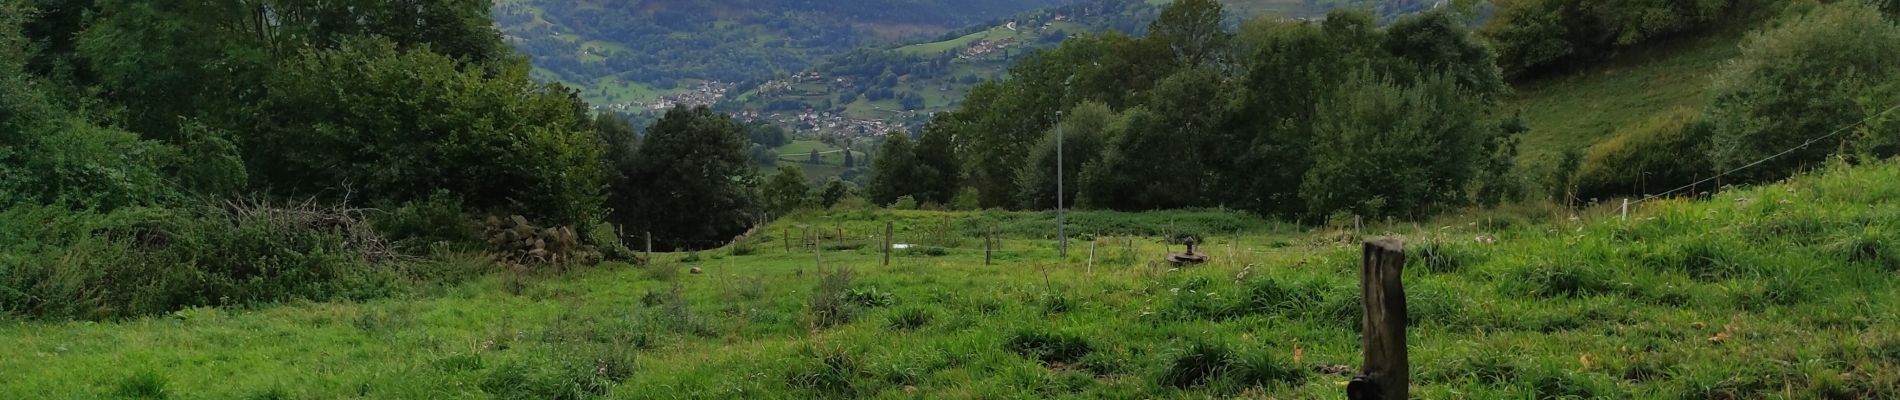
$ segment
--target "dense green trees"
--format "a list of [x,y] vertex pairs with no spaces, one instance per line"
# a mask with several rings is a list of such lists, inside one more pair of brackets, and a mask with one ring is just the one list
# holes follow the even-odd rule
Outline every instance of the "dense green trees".
[[691,108],[680,106],[670,110],[648,129],[639,149],[637,165],[629,180],[639,185],[638,193],[627,197],[624,203],[607,204],[620,212],[622,219],[615,221],[631,229],[639,229],[653,233],[656,244],[668,247],[691,248],[709,247],[743,232],[754,221],[754,199],[751,192],[758,179],[744,152],[745,142],[740,127],[727,115],[715,112],[704,106]]
[[1094,164],[1103,153],[1112,134],[1121,130],[1118,116],[1104,104],[1097,102],[1088,102],[1078,105],[1065,115],[1060,123],[1040,140],[1030,154],[1028,162],[1020,172],[1017,180],[1018,204],[1031,208],[1056,207],[1057,135],[1062,135],[1062,171],[1065,182],[1063,196],[1066,207],[1077,203],[1081,185],[1078,180],[1085,165]]
[[1565,67],[1594,60],[1617,49],[1665,36],[1707,28],[1722,19],[1724,12],[1747,0],[1622,0],[1600,1],[1568,0],[1499,0],[1494,3],[1496,12],[1481,32],[1499,52],[1499,63],[1507,73],[1515,75]]
[[[1716,170],[1734,169],[1793,148],[1792,152],[1737,173],[1732,181],[1743,182],[1782,178],[1806,165],[1817,165],[1827,156],[1843,149],[1854,135],[1841,133],[1809,144],[1808,140],[1820,137],[1880,113],[1900,101],[1900,49],[1900,28],[1872,5],[1858,2],[1842,2],[1820,6],[1775,27],[1749,36],[1742,46],[1742,56],[1721,71],[1712,90],[1714,99],[1704,118],[1714,127],[1709,156]],[[1866,136],[1894,138],[1890,131]]]
[[[608,220],[634,229],[651,228],[663,244],[704,246],[729,238],[753,220],[751,167],[730,162],[744,139],[729,120],[708,110],[680,110],[652,130],[650,144],[618,115],[596,115],[568,89],[532,81],[526,61],[513,55],[489,19],[490,2],[478,0],[173,2],[144,0],[0,1],[0,130],[0,207],[31,206],[107,212],[134,207],[195,208],[235,197],[310,200],[318,203],[403,210],[455,205],[425,212],[476,221],[483,215],[525,215],[537,225],[587,228]],[[759,129],[758,141],[784,142],[784,132]]]
[[762,207],[769,212],[779,214],[788,213],[810,205],[812,199],[810,186],[802,170],[793,166],[781,166],[774,175],[767,179],[760,188]]
[[[1065,145],[1065,162],[1080,206],[1126,210],[1224,206],[1282,215],[1323,215],[1341,211],[1373,215],[1422,216],[1438,207],[1471,201],[1480,189],[1492,199],[1515,190],[1474,185],[1475,176],[1506,176],[1515,154],[1513,135],[1486,112],[1507,89],[1493,53],[1463,25],[1467,17],[1443,9],[1403,16],[1384,29],[1371,14],[1336,11],[1322,23],[1253,21],[1234,34],[1223,30],[1218,2],[1190,1],[1171,4],[1153,24],[1153,35],[1137,39],[1113,34],[1075,38],[1012,67],[1010,79],[978,86],[960,109],[932,122],[951,132],[983,206],[1054,207],[1052,141],[1048,135],[1058,123],[1087,130]],[[1359,152],[1370,145],[1402,147]],[[999,176],[1014,176],[1006,185]]]
[[868,198],[876,205],[889,205],[899,197],[916,193],[916,183],[918,178],[915,148],[908,136],[900,132],[893,132],[885,135],[883,141],[878,148],[873,163],[874,169],[867,188]]
[[1320,107],[1313,160],[1301,189],[1301,196],[1314,214],[1350,211],[1355,215],[1421,218],[1441,207],[1462,203],[1482,155],[1483,142],[1492,133],[1480,124],[1481,103],[1461,99],[1469,93],[1457,89],[1450,80],[1436,79],[1405,88],[1388,82],[1358,81],[1343,87]]
[[[529,81],[526,66],[517,64],[503,71],[459,70],[455,60],[434,52],[398,50],[393,42],[376,39],[347,42],[336,50],[310,50],[276,70],[264,88],[269,91],[259,129],[244,141],[258,179],[285,193],[316,193],[400,202],[422,199],[440,188],[460,195],[477,209],[509,210],[555,224],[584,223],[597,216],[602,178],[601,148],[595,132],[579,128],[595,123],[579,119],[567,94]],[[349,182],[350,192],[328,193],[336,182]]]

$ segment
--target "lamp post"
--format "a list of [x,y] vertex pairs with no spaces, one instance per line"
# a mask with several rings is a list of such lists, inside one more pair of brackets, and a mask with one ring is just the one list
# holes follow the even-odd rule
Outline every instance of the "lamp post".
[[1059,256],[1066,259],[1067,253],[1067,239],[1065,231],[1064,193],[1063,182],[1063,135],[1064,125],[1061,121],[1062,111],[1056,113],[1057,118],[1056,135],[1057,159],[1056,173],[1057,193],[1057,214],[1059,245]]

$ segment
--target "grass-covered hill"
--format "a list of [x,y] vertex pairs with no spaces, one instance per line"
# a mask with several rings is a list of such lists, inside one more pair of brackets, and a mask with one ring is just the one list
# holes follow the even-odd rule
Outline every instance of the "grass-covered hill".
[[[974,85],[982,81],[1006,77],[1009,67],[1035,52],[1053,47],[1071,36],[1117,32],[1136,35],[1144,34],[1150,21],[1168,1],[1130,0],[1093,0],[1028,11],[952,31],[934,39],[859,49],[818,60],[806,74],[742,84],[729,107],[763,112],[811,110],[834,110],[851,118],[894,120],[914,127],[925,120],[921,115],[954,109]],[[1353,0],[1308,1],[1284,0],[1223,0],[1232,23],[1251,18],[1317,18],[1336,8],[1364,8],[1388,17],[1428,8],[1432,3],[1422,1],[1376,2]]]
[[[471,278],[420,286],[406,294],[363,302],[283,304],[256,308],[196,308],[160,316],[113,322],[0,321],[0,398],[101,398],[115,396],[189,398],[539,398],[926,397],[930,398],[1191,397],[1336,398],[1359,356],[1355,243],[1351,225],[1302,231],[1226,212],[1074,213],[1071,229],[1096,236],[1072,243],[1068,258],[1055,257],[1049,213],[842,210],[788,217],[725,249],[660,255],[650,266],[611,264],[566,272],[514,273],[476,256],[442,258],[426,268]],[[1900,250],[1899,163],[1844,167],[1774,185],[1725,193],[1709,200],[1642,203],[1625,221],[1606,211],[1566,220],[1537,211],[1452,216],[1421,224],[1368,225],[1365,236],[1402,236],[1411,258],[1405,276],[1412,321],[1409,344],[1415,395],[1430,398],[1889,398],[1900,394]],[[1180,233],[1201,236],[1213,263],[1181,269],[1151,264]],[[878,249],[884,222],[894,222],[900,249],[884,267]],[[990,265],[985,265],[984,231],[1001,236]]]
[[742,1],[675,0],[607,1],[573,0],[496,0],[493,10],[498,26],[518,49],[532,58],[542,79],[562,81],[581,89],[588,99],[601,104],[652,99],[662,93],[685,89],[705,80],[734,82],[766,77],[775,72],[797,72],[819,58],[856,48],[931,37],[953,29],[1034,8],[1060,4],[1064,0],[984,0],[953,2],[937,0],[859,0],[835,1],[752,0]]

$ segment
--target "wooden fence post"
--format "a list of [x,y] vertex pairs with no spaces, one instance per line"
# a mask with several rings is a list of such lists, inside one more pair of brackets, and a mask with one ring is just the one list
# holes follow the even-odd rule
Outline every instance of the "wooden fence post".
[[884,238],[883,253],[883,265],[887,267],[890,265],[890,261],[893,243],[894,223],[887,220]]
[[1093,238],[1090,244],[1088,261],[1086,269],[1087,274],[1092,275],[1092,267],[1095,261],[1096,248],[1099,241],[1099,233],[1098,236]]
[[1406,301],[1402,283],[1402,270],[1405,263],[1404,244],[1400,239],[1389,238],[1364,242],[1361,284],[1363,313],[1362,328],[1363,364],[1359,374],[1350,381],[1346,389],[1350,400],[1406,400],[1409,395],[1409,363],[1406,346]]
[[844,232],[842,228],[842,222],[838,221],[836,226],[838,241],[838,246],[842,248],[845,247],[845,241],[846,243]]
[[985,236],[985,266],[988,266],[992,264],[993,249],[995,244],[994,226],[989,227]]
[[792,252],[790,245],[790,241],[789,226],[783,228],[783,241],[785,252],[789,254]]
[[653,254],[652,240],[652,236],[650,231],[645,231],[645,250],[647,258],[647,262],[651,263],[654,261]]

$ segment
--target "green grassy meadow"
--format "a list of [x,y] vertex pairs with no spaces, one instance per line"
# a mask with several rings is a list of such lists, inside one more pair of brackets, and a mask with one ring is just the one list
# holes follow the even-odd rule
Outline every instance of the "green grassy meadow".
[[1498,109],[1506,115],[1517,112],[1529,123],[1531,130],[1525,134],[1521,147],[1523,154],[1519,162],[1528,165],[1552,162],[1567,150],[1583,150],[1611,136],[1622,128],[1642,123],[1680,109],[1699,111],[1708,100],[1705,93],[1724,64],[1740,54],[1739,43],[1750,24],[1738,24],[1717,32],[1671,39],[1631,49],[1608,60],[1574,72],[1515,83],[1512,94]]
[[[0,398],[737,398],[1338,398],[1358,359],[1357,237],[1350,226],[1301,228],[1217,210],[1144,213],[1073,212],[1069,257],[1056,257],[1051,213],[836,210],[792,215],[729,247],[704,252],[658,254],[650,265],[617,264],[518,273],[469,254],[424,264],[483,273],[465,282],[420,282],[407,294],[359,303],[291,303],[252,308],[204,308],[117,322],[0,321]],[[1834,169],[1777,185],[1724,193],[1705,201],[1671,200],[1639,205],[1626,222],[1604,208],[1569,214],[1537,209],[1475,211],[1420,224],[1371,224],[1362,236],[1397,236],[1409,243],[1405,281],[1412,323],[1409,334],[1414,395],[1425,398],[1892,398],[1900,393],[1900,185],[1900,163]],[[1151,265],[1172,236],[1200,235],[1213,263],[1180,269]],[[896,224],[896,242],[914,245],[880,264],[884,222]],[[991,266],[984,264],[984,231],[1002,237]]]

